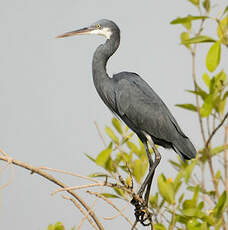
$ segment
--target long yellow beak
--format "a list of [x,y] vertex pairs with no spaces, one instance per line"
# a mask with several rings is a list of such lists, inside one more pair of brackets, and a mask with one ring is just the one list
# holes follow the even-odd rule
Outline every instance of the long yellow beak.
[[61,35],[59,35],[55,38],[63,38],[73,36],[79,35],[88,34],[95,29],[93,28],[88,28],[87,27],[77,30],[68,32]]

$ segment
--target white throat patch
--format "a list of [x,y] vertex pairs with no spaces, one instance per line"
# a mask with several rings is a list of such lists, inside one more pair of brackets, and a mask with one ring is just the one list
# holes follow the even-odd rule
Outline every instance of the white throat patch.
[[111,30],[107,27],[105,27],[101,29],[97,29],[90,32],[90,34],[93,34],[105,36],[107,39],[111,39],[110,38],[112,34]]

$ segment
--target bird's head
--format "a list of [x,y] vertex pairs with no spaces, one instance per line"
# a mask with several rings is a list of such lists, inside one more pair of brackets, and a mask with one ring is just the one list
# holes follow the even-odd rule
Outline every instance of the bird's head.
[[107,38],[109,40],[114,33],[118,33],[120,32],[118,27],[113,21],[105,19],[102,19],[94,23],[87,27],[80,29],[68,32],[61,35],[57,36],[57,38],[63,38],[71,36],[79,35],[92,34],[101,35]]

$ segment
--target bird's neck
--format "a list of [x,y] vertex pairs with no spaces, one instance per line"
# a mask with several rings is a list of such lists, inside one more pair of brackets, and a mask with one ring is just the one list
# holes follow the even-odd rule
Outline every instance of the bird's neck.
[[110,79],[106,71],[106,66],[108,59],[112,56],[119,46],[120,41],[120,37],[119,33],[115,33],[117,34],[112,34],[112,35],[109,40],[108,38],[105,43],[105,44],[100,45],[96,50],[93,57],[92,69],[93,73],[93,77],[94,83],[96,88],[99,88],[104,80]]

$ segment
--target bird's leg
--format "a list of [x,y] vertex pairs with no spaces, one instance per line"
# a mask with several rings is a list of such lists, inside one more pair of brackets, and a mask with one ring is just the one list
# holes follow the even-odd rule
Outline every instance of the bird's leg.
[[[147,209],[150,191],[151,186],[156,167],[157,167],[160,162],[161,158],[160,154],[156,148],[154,143],[151,137],[145,133],[145,135],[149,142],[155,154],[155,159],[154,163],[148,147],[147,142],[148,141],[143,141],[144,146],[148,157],[149,163],[149,172],[140,188],[138,192],[138,196],[141,197],[147,185],[147,189],[145,195],[144,202],[142,203],[135,199],[132,199],[131,203],[135,206],[135,213],[136,221],[141,223],[142,225],[146,226],[151,225],[152,227],[152,218],[151,214]],[[148,224],[144,222],[149,221]]]
[[[146,194],[145,192],[144,200],[146,205],[148,205],[149,196],[152,182],[154,174],[155,173],[153,173],[147,185]],[[145,150],[146,150],[147,155],[149,162],[149,170],[150,172],[153,165],[153,163],[154,163],[150,152],[147,144],[147,141],[146,141],[144,142],[143,142]]]
[[145,134],[155,154],[155,160],[146,178],[140,188],[137,195],[142,196],[143,193],[146,187],[149,183],[150,181],[153,177],[154,172],[156,168],[160,162],[161,158],[161,156],[159,152],[155,146],[155,145],[151,137],[147,134]]

